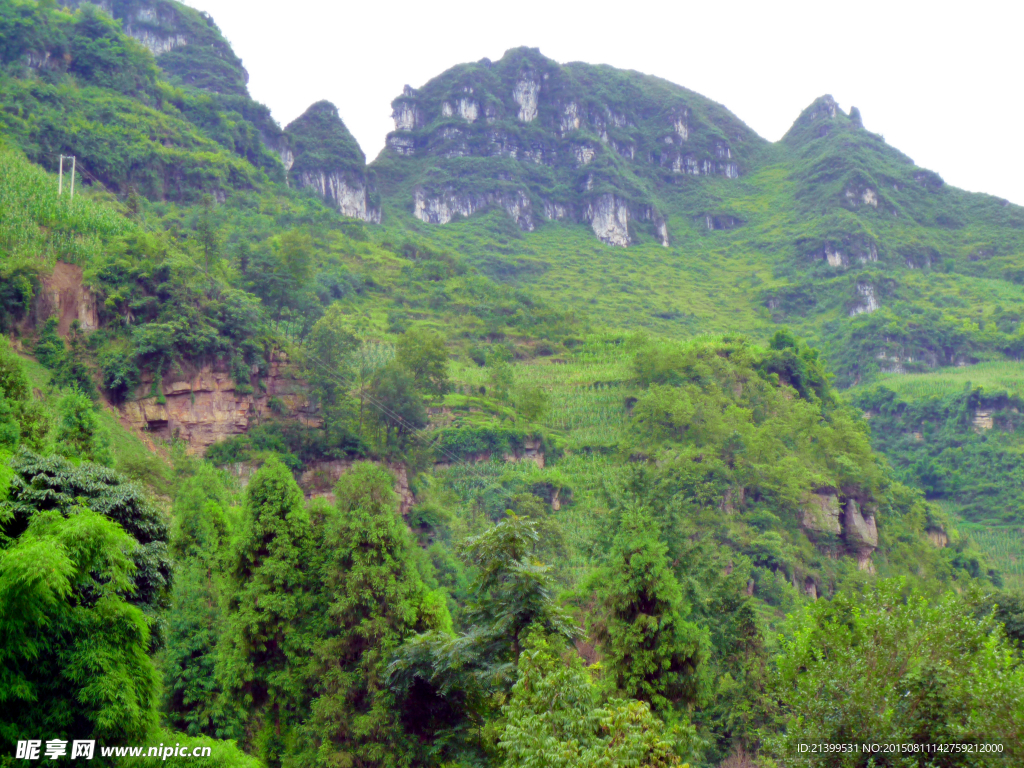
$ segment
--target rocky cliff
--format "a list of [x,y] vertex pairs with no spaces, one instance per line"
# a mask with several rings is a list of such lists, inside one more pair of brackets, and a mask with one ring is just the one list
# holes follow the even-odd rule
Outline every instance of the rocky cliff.
[[801,523],[807,536],[830,554],[845,554],[855,557],[860,570],[875,572],[871,558],[878,545],[878,534],[876,522],[877,509],[872,502],[861,502],[853,498],[842,500],[835,489],[820,489],[806,500]]
[[381,219],[380,207],[367,179],[365,156],[341,119],[335,106],[326,100],[314,104],[301,116],[286,127],[285,133],[288,143],[279,153],[288,174],[289,183],[300,188],[310,188],[332,204],[343,215],[378,224]]
[[137,40],[152,52],[158,64],[172,79],[184,84],[222,94],[247,95],[248,73],[210,16],[173,0],[69,0],[66,5],[73,7],[92,5],[121,22],[124,32]]
[[252,422],[267,413],[272,397],[285,408],[285,413],[312,426],[318,424],[316,410],[307,398],[307,387],[298,375],[298,369],[282,357],[272,359],[267,375],[259,380],[254,379],[241,388],[223,365],[207,364],[193,370],[184,370],[157,380],[147,374],[135,392],[120,408],[122,418],[129,426],[152,434],[161,439],[179,439],[185,442],[190,453],[202,454],[209,445],[231,436],[245,433]]
[[396,194],[409,194],[404,204],[419,220],[439,225],[493,206],[504,210],[527,232],[548,219],[587,223],[602,242],[622,247],[644,239],[669,246],[670,236],[659,192],[679,184],[700,184],[703,177],[738,178],[767,144],[727,110],[692,92],[659,79],[636,73],[577,63],[561,65],[541,55],[535,48],[509,50],[500,61],[459,65],[427,83],[421,90],[407,87],[392,103],[395,129],[387,138],[387,151],[373,164]]

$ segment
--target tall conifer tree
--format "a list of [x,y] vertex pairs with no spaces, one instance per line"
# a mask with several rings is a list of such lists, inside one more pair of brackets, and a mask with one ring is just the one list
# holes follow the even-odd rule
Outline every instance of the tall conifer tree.
[[227,627],[219,658],[219,672],[228,702],[249,719],[243,740],[273,767],[291,745],[292,727],[302,718],[304,703],[303,673],[309,654],[302,628],[306,606],[309,521],[301,491],[287,468],[274,457],[259,470],[249,484],[243,524],[235,550],[232,575],[234,590],[228,605]]
[[393,696],[383,683],[390,656],[406,637],[435,628],[450,631],[451,623],[444,597],[427,589],[413,564],[410,535],[398,512],[391,473],[371,463],[359,463],[337,485],[338,514],[326,519],[325,546],[330,555],[323,564],[323,623],[318,628],[319,639],[314,650],[313,678],[320,695],[313,705],[310,732],[321,764],[363,766],[410,764],[415,746],[405,737]]
[[710,646],[708,632],[685,620],[690,608],[683,600],[680,587],[668,564],[665,545],[659,538],[657,526],[643,509],[624,511],[613,546],[609,564],[602,576],[605,617],[596,630],[614,686],[627,696],[648,701],[658,711],[679,704],[695,704],[706,692],[704,665]]

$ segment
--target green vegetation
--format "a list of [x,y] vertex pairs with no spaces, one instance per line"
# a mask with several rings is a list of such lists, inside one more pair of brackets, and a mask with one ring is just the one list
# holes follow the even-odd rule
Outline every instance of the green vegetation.
[[[0,504],[0,753],[26,738],[94,738],[104,743],[209,745],[223,766],[612,766],[867,765],[869,756],[799,754],[799,742],[1001,743],[1001,760],[1019,756],[1022,695],[1021,385],[1024,213],[1001,201],[948,188],[824,97],[806,109],[783,140],[769,145],[713,101],[653,77],[580,63],[561,66],[528,48],[450,70],[394,100],[400,128],[370,167],[333,105],[320,101],[283,131],[247,94],[243,67],[209,17],[170,0],[109,3],[115,22],[91,4],[0,0],[0,326]],[[380,224],[344,218],[314,190],[284,183],[287,173],[364,184]],[[57,195],[56,155],[76,155],[75,197]],[[615,211],[628,248],[598,240],[604,208]],[[943,766],[987,764],[988,754],[945,754]],[[933,756],[914,752],[886,765],[929,765]],[[157,57],[129,35],[164,42]]]

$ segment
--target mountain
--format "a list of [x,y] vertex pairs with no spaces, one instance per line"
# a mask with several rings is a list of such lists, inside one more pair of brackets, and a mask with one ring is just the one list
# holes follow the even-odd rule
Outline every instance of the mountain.
[[[721,104],[654,76],[576,62],[561,65],[528,48],[454,67],[392,101],[395,129],[370,163],[344,123],[347,106],[319,100],[284,128],[248,94],[245,69],[211,18],[172,0],[116,0],[59,7],[46,0],[0,0],[0,552],[0,605],[15,599],[68,630],[43,648],[34,625],[0,622],[19,671],[2,720],[34,733],[37,710],[60,739],[109,731],[109,743],[210,743],[222,764],[511,765],[556,762],[545,750],[571,728],[582,754],[655,765],[737,766],[753,753],[785,763],[787,739],[836,742],[857,736],[866,712],[890,712],[869,738],[894,743],[980,742],[1001,733],[1008,754],[1024,754],[1012,715],[1024,683],[1013,645],[1024,637],[1020,588],[1024,342],[1024,209],[953,188],[865,128],[860,113],[825,95],[813,101],[779,142],[766,142]],[[104,684],[79,689],[85,638],[122,666],[85,673]],[[168,559],[128,564],[133,538]],[[33,581],[17,576],[42,553],[57,563]],[[132,718],[110,715],[132,679]],[[58,156],[75,156],[74,199],[67,162],[59,179]],[[149,585],[141,598],[130,593],[136,568]],[[116,634],[97,611],[123,617]],[[965,674],[928,673],[956,662]]]
[[341,214],[353,218],[380,223],[379,202],[375,205],[377,198],[368,188],[365,156],[339,116],[337,108],[329,102],[322,101],[313,105],[303,114],[287,126],[285,134],[293,148],[283,159],[290,183],[302,188],[313,188],[324,198],[332,200]]
[[645,235],[667,247],[671,239],[662,212],[666,207],[659,189],[685,175],[736,178],[765,150],[767,144],[724,108],[694,93],[657,78],[578,63],[561,66],[531,48],[508,51],[500,61],[460,65],[431,80],[419,92],[408,88],[392,102],[395,131],[388,135],[386,153],[374,163],[386,191],[421,221],[444,224],[492,205],[503,208],[523,231],[532,231],[544,220],[586,221],[602,242],[624,246]]
[[195,10],[181,3],[168,0],[141,1],[137,0],[71,0],[65,7],[76,8],[92,5],[119,22],[124,33],[138,41],[151,52],[160,68],[173,83],[204,89],[213,93],[248,96],[247,84],[249,77],[241,62],[208,13]]

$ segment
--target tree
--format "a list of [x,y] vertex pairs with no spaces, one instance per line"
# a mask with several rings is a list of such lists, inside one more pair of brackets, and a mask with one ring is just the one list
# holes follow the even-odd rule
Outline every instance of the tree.
[[[345,313],[341,305],[337,303],[330,306],[325,314],[314,325],[306,341],[306,366],[308,379],[323,412],[324,428],[332,445],[344,445],[352,440],[351,424],[354,420],[353,403],[348,395],[354,383],[352,379],[353,369],[352,359],[359,346],[359,340],[349,327]],[[361,424],[362,413],[358,417]]]
[[478,575],[471,586],[472,597],[463,616],[468,628],[459,634],[440,631],[426,632],[410,639],[397,650],[388,670],[388,686],[395,692],[406,722],[418,723],[417,731],[433,746],[435,763],[467,752],[479,758],[488,751],[488,740],[482,729],[514,682],[524,638],[531,629],[573,640],[579,631],[555,601],[555,584],[548,568],[533,558],[539,538],[533,521],[512,515],[477,537],[471,538],[460,548],[469,565],[475,566]]
[[427,422],[426,413],[422,398],[416,390],[414,380],[404,369],[396,364],[390,364],[377,371],[371,382],[369,396],[370,404],[376,409],[377,419],[384,432],[384,447],[401,449],[412,434],[426,426]]
[[434,630],[450,632],[451,622],[443,594],[427,590],[412,561],[413,542],[399,513],[393,478],[386,469],[364,461],[342,476],[336,488],[337,514],[327,517],[324,541],[326,557],[320,577],[325,588],[320,598],[322,619],[313,653],[312,673],[318,695],[312,706],[310,734],[321,765],[409,765],[414,747],[399,719],[393,695],[384,685],[386,666],[392,652],[408,636]]
[[[15,742],[33,733],[47,739],[93,739],[105,744],[140,744],[155,721],[156,672],[148,654],[150,643],[149,622],[141,609],[125,598],[135,590],[135,566],[130,555],[137,543],[114,521],[86,507],[74,506],[64,515],[56,510],[36,510],[26,527],[0,547],[0,741],[7,755],[14,754]],[[10,523],[11,510],[0,510],[0,522]]]
[[577,653],[565,649],[559,638],[547,638],[539,631],[528,636],[518,664],[518,679],[502,712],[505,721],[498,746],[505,755],[504,768],[595,768],[607,766],[636,766],[640,768],[666,768],[682,764],[677,751],[691,751],[696,740],[693,727],[669,729],[651,713],[648,703],[633,700],[611,699],[603,706],[599,706],[597,693]]
[[996,766],[1018,761],[1024,756],[1024,666],[990,613],[977,616],[978,596],[949,593],[934,602],[907,588],[900,578],[881,582],[861,598],[840,592],[832,601],[818,601],[792,617],[777,663],[777,674],[771,692],[780,706],[773,714],[787,723],[784,731],[765,733],[765,752],[795,766],[859,767],[880,764],[878,755],[860,754],[811,755],[797,752],[798,743],[842,743],[860,741],[903,744],[1002,744],[1003,753],[951,752],[938,756],[922,752],[893,756],[887,764],[905,766]]
[[10,462],[13,475],[5,508],[8,517],[0,521],[0,534],[13,539],[21,535],[36,514],[53,511],[67,517],[77,513],[83,503],[93,511],[117,523],[135,542],[131,549],[133,589],[128,600],[152,615],[165,605],[170,582],[171,562],[167,549],[168,528],[162,513],[151,504],[142,488],[111,469],[86,462],[76,464],[59,456],[42,457],[22,448]]
[[503,359],[499,359],[494,362],[488,361],[489,375],[489,379],[492,395],[500,401],[505,402],[508,398],[513,386],[514,380],[512,367],[510,363]]
[[630,697],[650,702],[655,711],[665,711],[676,705],[693,705],[705,697],[708,687],[704,663],[708,656],[710,643],[707,631],[685,620],[690,608],[683,600],[680,588],[668,565],[665,544],[660,541],[657,527],[647,512],[640,507],[623,511],[607,566],[594,581],[599,584],[604,613],[594,632],[605,656],[605,665],[615,689]]
[[211,195],[205,193],[201,199],[197,218],[195,224],[196,238],[199,246],[202,251],[205,271],[209,275],[212,264],[219,257],[220,249],[219,237],[212,219],[213,207],[213,199]]
[[55,446],[57,453],[68,458],[78,458],[107,466],[113,461],[110,451],[108,433],[100,426],[93,402],[77,388],[72,388],[64,393],[58,402],[58,418],[55,434]]
[[225,511],[228,499],[220,473],[207,463],[183,459],[179,461],[170,548],[178,563],[167,619],[167,640],[163,666],[164,674],[165,708],[173,725],[193,735],[204,734],[223,737],[237,735],[237,723],[229,718],[221,705],[222,687],[216,673],[217,645],[224,631],[224,572],[227,561],[228,526]]
[[37,360],[47,368],[54,369],[60,365],[66,354],[66,346],[64,341],[58,333],[58,317],[51,316],[44,321],[39,331],[37,342],[33,348],[33,352]]
[[5,338],[0,340],[0,448],[13,451],[21,444],[32,450],[42,450],[49,427],[49,420],[41,405],[32,398],[31,390],[22,362],[10,348]]
[[410,330],[401,335],[396,345],[396,361],[411,374],[420,391],[441,397],[449,390],[448,369],[448,356],[444,340],[437,332],[430,329],[421,328]]
[[488,627],[493,641],[502,649],[493,655],[515,664],[521,651],[521,640],[526,630],[534,625],[542,626],[548,633],[559,634],[571,640],[579,631],[555,601],[555,584],[548,567],[536,560],[533,555],[538,543],[536,524],[527,519],[511,514],[498,524],[463,544],[462,550],[469,564],[477,569],[478,574],[471,587],[474,598],[467,608],[467,617],[472,624]]
[[527,421],[538,422],[542,419],[547,409],[549,400],[547,393],[541,386],[524,387],[518,394],[516,401],[517,408]]
[[57,387],[64,387],[77,388],[92,400],[97,400],[97,392],[90,369],[86,362],[86,341],[79,322],[76,318],[71,324],[67,338],[67,350],[58,360],[54,368],[52,384]]
[[292,728],[300,721],[307,705],[302,676],[310,650],[302,630],[308,581],[306,566],[309,553],[309,522],[301,492],[287,468],[272,456],[248,483],[243,521],[232,559],[231,588],[224,639],[220,646],[217,668],[228,706],[247,722],[243,741],[271,765],[278,766],[293,737]]

